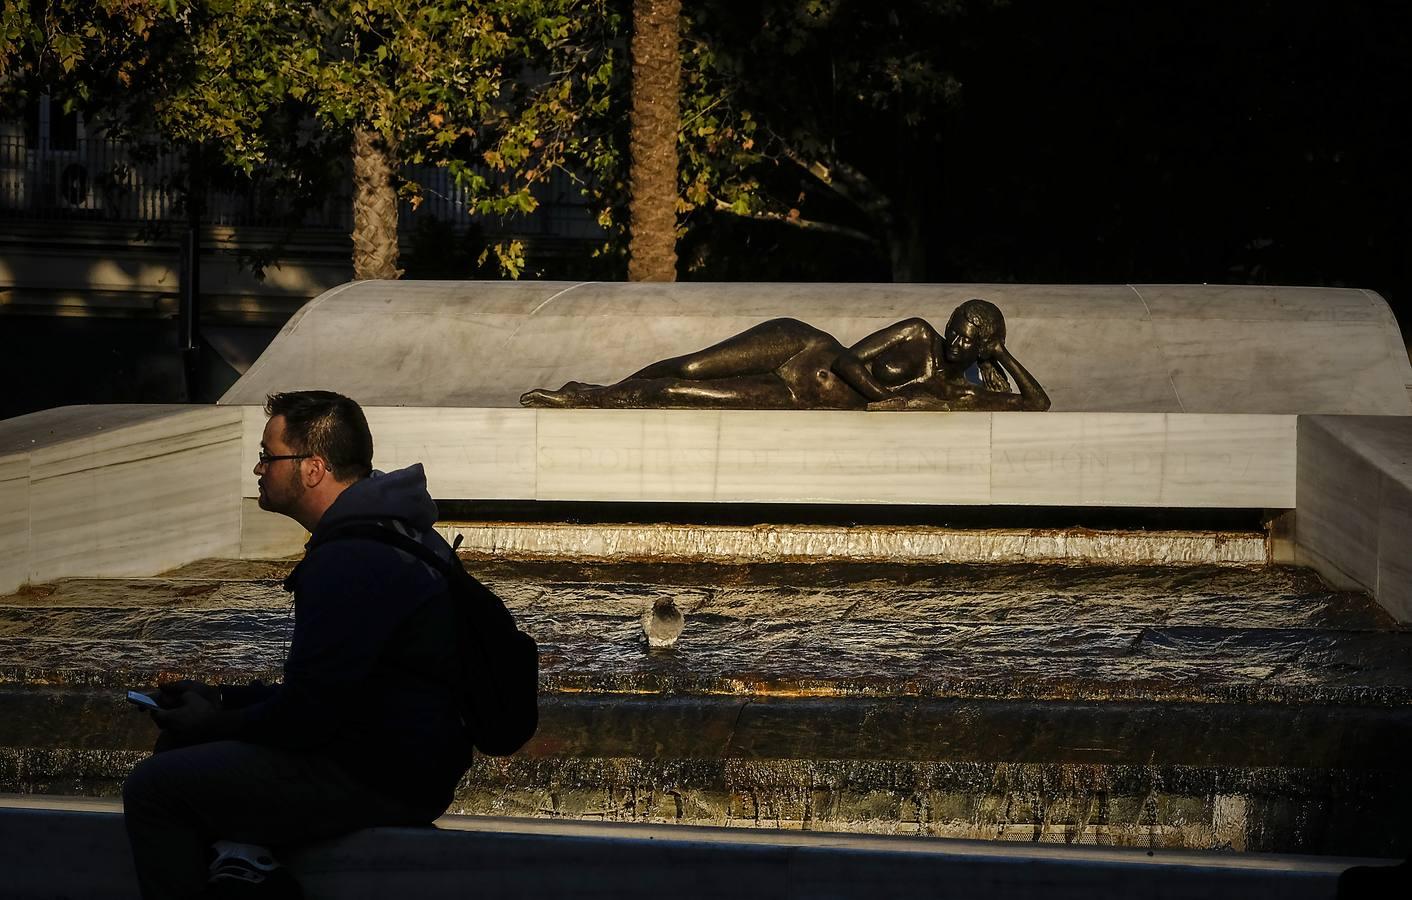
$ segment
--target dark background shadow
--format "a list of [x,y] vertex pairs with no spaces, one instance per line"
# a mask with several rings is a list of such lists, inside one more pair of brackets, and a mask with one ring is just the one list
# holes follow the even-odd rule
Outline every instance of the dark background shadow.
[[[918,129],[886,117],[854,123],[839,139],[847,156],[871,174],[914,224],[922,281],[984,282],[1292,284],[1361,287],[1381,292],[1399,316],[1405,335],[1412,320],[1412,142],[1404,122],[1412,105],[1412,4],[1311,0],[1133,3],[1128,0],[1014,1],[998,5],[976,1],[952,31],[932,35],[962,87],[955,103]],[[172,319],[66,319],[0,314],[0,418],[66,403],[211,401],[234,373],[214,360],[211,381],[193,394],[186,389]],[[680,247],[681,276],[695,280],[870,281],[891,278],[887,259],[860,242],[725,216],[698,216]],[[404,236],[406,277],[490,277],[476,258],[485,245],[480,233],[431,228]],[[533,277],[614,277],[584,251],[530,264]],[[272,337],[281,323],[267,320],[264,333]],[[25,222],[9,220],[0,227],[23,230]]]

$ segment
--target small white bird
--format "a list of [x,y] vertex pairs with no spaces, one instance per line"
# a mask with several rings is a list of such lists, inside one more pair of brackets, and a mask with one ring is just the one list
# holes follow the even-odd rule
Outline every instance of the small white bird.
[[684,628],[684,618],[671,597],[660,596],[655,598],[651,608],[643,612],[641,619],[643,628],[650,649],[663,649],[673,647]]

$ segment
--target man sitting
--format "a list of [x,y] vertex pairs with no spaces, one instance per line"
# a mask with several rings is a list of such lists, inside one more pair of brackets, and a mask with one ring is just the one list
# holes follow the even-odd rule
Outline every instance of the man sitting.
[[217,841],[276,846],[300,843],[376,825],[427,825],[444,812],[471,758],[471,741],[458,711],[459,662],[454,608],[444,578],[425,563],[380,541],[352,537],[319,544],[320,539],[350,523],[375,523],[413,537],[447,560],[453,551],[432,528],[437,516],[420,464],[388,474],[372,471],[372,437],[360,406],[332,392],[304,391],[270,395],[256,476],[260,508],[290,516],[311,532],[310,548],[285,585],[294,592],[294,631],[279,685],[213,686],[187,680],[162,685],[162,710],[152,714],[162,731],[154,755],[136,768],[123,787],[126,825],[144,899],[202,897],[207,889],[209,848]]

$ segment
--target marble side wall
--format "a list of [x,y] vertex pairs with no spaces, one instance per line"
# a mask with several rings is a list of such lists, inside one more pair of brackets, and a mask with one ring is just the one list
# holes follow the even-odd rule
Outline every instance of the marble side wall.
[[12,454],[0,458],[0,592],[11,590],[28,580],[28,567],[30,547],[30,507],[29,458],[27,454]]
[[277,559],[301,553],[309,535],[303,527],[287,517],[260,510],[257,499],[252,498],[240,498],[240,518],[239,559]]
[[1295,517],[1296,563],[1313,567],[1335,586],[1369,591],[1399,622],[1412,622],[1412,563],[1408,554],[1412,523],[1412,420],[1398,417],[1350,416],[1300,416]]
[[[375,436],[375,466],[386,470],[423,462],[433,495],[443,499],[874,504],[1288,508],[1295,506],[1295,416],[1138,413],[874,413],[766,411],[559,410],[375,407],[366,410]],[[112,406],[55,409],[0,423],[0,589],[73,575],[145,575],[211,556],[270,557],[300,552],[303,529],[256,506],[254,463],[265,418],[260,407]]]
[[[949,413],[873,413],[824,411],[562,410],[378,407],[365,409],[375,441],[374,465],[383,471],[423,462],[433,497],[448,499],[884,504],[1291,508],[1294,502],[1296,416],[1280,415]],[[258,496],[253,467],[264,419],[262,410],[245,406],[241,496]]]
[[42,582],[68,576],[151,575],[201,557],[235,555],[239,547],[239,446],[242,417],[240,411],[214,407],[132,405],[64,407],[0,422],[0,590],[11,590],[27,581]]

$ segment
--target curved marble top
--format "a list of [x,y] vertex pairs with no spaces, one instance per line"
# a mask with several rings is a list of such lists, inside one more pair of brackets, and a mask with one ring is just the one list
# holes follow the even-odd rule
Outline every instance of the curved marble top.
[[920,315],[941,328],[956,305],[972,296],[992,300],[1007,316],[1010,348],[1048,390],[1055,411],[1410,415],[1411,366],[1394,316],[1380,295],[1360,289],[1195,285],[1132,285],[651,283],[362,281],[336,287],[304,305],[244,376],[221,398],[221,404],[260,405],[271,391],[311,388],[337,390],[368,406],[515,407],[522,392],[535,387],[558,387],[567,381],[614,382],[650,362],[707,346],[770,317],[793,316],[830,332],[846,344],[898,319]]

